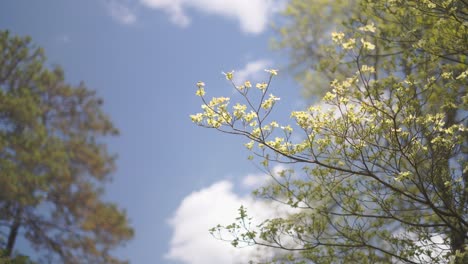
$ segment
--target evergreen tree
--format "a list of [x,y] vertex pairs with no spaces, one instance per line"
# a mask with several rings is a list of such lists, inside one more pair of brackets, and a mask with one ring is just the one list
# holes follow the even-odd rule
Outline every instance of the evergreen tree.
[[0,232],[0,245],[6,258],[11,257],[15,251],[15,244],[19,236],[23,236],[48,262],[77,263],[125,263],[111,255],[111,250],[132,238],[133,230],[129,225],[125,213],[115,205],[102,200],[103,184],[110,179],[110,174],[113,170],[115,157],[108,153],[102,137],[118,135],[118,131],[101,109],[102,101],[83,84],[73,86],[66,83],[63,71],[57,67],[51,70],[44,67],[45,57],[42,49],[33,47],[30,38],[13,36],[6,30],[0,33]]

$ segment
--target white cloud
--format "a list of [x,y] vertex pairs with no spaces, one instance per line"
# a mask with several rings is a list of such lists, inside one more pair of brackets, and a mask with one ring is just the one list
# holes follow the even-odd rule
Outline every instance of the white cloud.
[[218,15],[229,19],[236,20],[240,23],[241,30],[244,32],[257,34],[263,32],[266,28],[271,17],[274,13],[281,9],[284,4],[284,1],[276,0],[141,0],[142,4],[151,8],[160,9],[166,12],[170,15],[172,22],[180,26],[186,26],[190,23],[190,19],[186,12],[187,9],[193,9],[208,14]]
[[258,81],[262,79],[262,77],[264,78],[268,78],[268,74],[267,74],[263,71],[270,66],[272,64],[271,61],[265,60],[258,60],[247,63],[244,68],[235,71],[234,74],[234,79],[235,83],[239,83],[239,84],[247,80],[254,81]]
[[214,238],[209,234],[208,230],[218,224],[229,224],[235,221],[237,214],[237,209],[242,205],[246,208],[249,215],[254,217],[255,225],[266,219],[271,218],[280,214],[278,205],[262,201],[255,200],[249,196],[240,196],[233,192],[233,184],[228,181],[220,181],[208,187],[192,193],[185,197],[169,222],[173,230],[169,252],[165,255],[168,259],[180,261],[187,264],[209,264],[221,263],[225,264],[236,263],[246,263],[253,258],[257,259],[259,255],[261,260],[267,259],[273,255],[273,251],[267,248],[251,247],[235,248],[227,242],[220,241]]
[[270,176],[267,174],[248,174],[242,181],[242,185],[247,188],[254,188],[259,186],[263,184],[269,180],[271,176]]
[[[276,203],[269,203],[265,201],[255,200],[249,196],[241,196],[234,193],[232,181],[219,181],[206,188],[193,192],[185,197],[170,220],[169,223],[173,230],[169,251],[165,256],[168,259],[187,264],[216,264],[221,263],[225,264],[246,263],[250,260],[259,261],[266,261],[276,254],[272,249],[263,247],[251,247],[235,248],[227,242],[215,239],[207,231],[218,224],[231,224],[237,216],[237,209],[242,205],[246,207],[249,215],[254,217],[253,227],[263,220],[291,213],[297,212],[298,209],[285,208]],[[411,233],[404,233],[401,228],[394,234],[404,239],[415,239],[417,245],[427,250],[432,257],[441,256],[451,250],[442,236],[435,234],[428,240],[422,240]],[[251,174],[252,177],[246,176],[243,180],[242,184],[248,187],[252,183],[259,184],[256,180],[247,180],[247,178],[254,178],[265,179],[265,174]],[[414,257],[414,261],[432,261],[427,254]],[[286,168],[282,166],[278,166],[273,169],[275,174]],[[294,243],[289,237],[285,237],[281,240],[286,244],[289,242]]]
[[183,0],[141,0],[142,4],[151,8],[157,9],[161,9],[169,14],[170,18],[173,23],[182,27],[188,26],[190,22],[190,18],[184,13],[183,8]]
[[[430,235],[428,239],[423,239],[419,238],[416,234],[412,233],[407,233],[406,238],[410,239],[416,242],[416,245],[422,249],[426,253],[412,258],[417,262],[421,262],[428,263],[438,258],[442,258],[442,260],[445,260],[445,257],[441,257],[450,252],[450,248],[449,244],[450,242],[445,240],[443,235],[437,234],[434,233]],[[441,263],[451,263],[449,258],[447,261]],[[404,238],[406,236],[401,236]]]
[[[242,184],[245,188],[252,189],[260,187],[260,186],[268,184],[272,182],[273,180],[272,176],[268,174],[264,173],[260,173],[256,174],[249,174],[242,179]],[[278,177],[278,173],[286,169],[287,168],[283,165],[279,164],[280,165],[276,165],[273,169],[272,172],[275,177]]]
[[129,25],[133,24],[137,21],[137,17],[134,11],[127,6],[127,5],[120,1],[112,0],[108,0],[110,1],[106,1],[106,4],[107,10],[112,18],[118,22],[122,24]]

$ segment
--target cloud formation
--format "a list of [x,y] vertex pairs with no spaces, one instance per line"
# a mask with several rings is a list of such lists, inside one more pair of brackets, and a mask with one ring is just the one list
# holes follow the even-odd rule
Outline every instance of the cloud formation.
[[209,234],[208,230],[218,224],[229,224],[235,221],[237,214],[237,209],[242,205],[246,208],[249,214],[254,217],[255,225],[266,219],[278,216],[278,212],[273,204],[263,201],[254,200],[249,196],[240,196],[233,192],[233,184],[229,181],[219,181],[208,187],[192,193],[185,197],[169,222],[173,230],[173,234],[170,244],[170,248],[165,257],[172,260],[180,261],[187,264],[196,264],[225,263],[223,264],[246,263],[251,259],[262,260],[267,259],[273,255],[272,249],[253,247],[234,248],[227,242],[220,241],[214,238]]
[[192,9],[207,14],[221,16],[229,19],[238,21],[243,32],[257,34],[263,32],[266,28],[271,17],[274,13],[281,9],[285,1],[273,0],[141,0],[142,4],[148,7],[165,11],[169,15],[172,22],[182,27],[190,25],[190,19],[185,10]]
[[[242,179],[242,186],[248,189],[253,189],[261,187],[259,186],[264,186],[273,182],[273,178],[269,174],[263,173],[258,173],[254,174],[249,174]],[[286,169],[287,169],[284,165],[280,164],[273,167],[272,172],[275,177],[278,177],[280,172]]]
[[134,11],[121,1],[110,0],[105,2],[106,6],[108,12],[113,19],[118,22],[125,25],[129,25],[133,24],[137,21],[137,17]]
[[267,68],[272,64],[271,61],[267,60],[258,60],[247,63],[243,68],[239,70],[235,70],[234,75],[234,79],[235,83],[239,83],[239,84],[247,80],[249,80],[253,82],[256,81],[262,80],[262,78],[266,78],[269,76],[263,71]]

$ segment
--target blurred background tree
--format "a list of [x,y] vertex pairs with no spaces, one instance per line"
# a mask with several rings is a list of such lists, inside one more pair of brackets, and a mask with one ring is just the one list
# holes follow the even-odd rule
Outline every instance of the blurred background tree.
[[103,184],[110,180],[114,165],[115,157],[107,152],[106,145],[101,141],[104,137],[118,135],[118,131],[101,109],[103,101],[82,83],[76,87],[65,83],[64,72],[58,66],[50,70],[44,66],[46,61],[43,50],[32,45],[29,37],[12,36],[9,31],[1,31],[0,37],[0,244],[4,257],[9,258],[15,254],[15,245],[20,236],[26,239],[44,260],[51,262],[74,263],[126,263],[110,254],[112,249],[121,245],[133,237],[133,230],[129,225],[125,212],[113,204],[102,200]]

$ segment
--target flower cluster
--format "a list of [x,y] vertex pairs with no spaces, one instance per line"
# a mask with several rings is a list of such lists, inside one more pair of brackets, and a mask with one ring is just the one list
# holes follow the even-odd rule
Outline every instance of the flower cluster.
[[[214,97],[208,102],[205,98],[206,93],[205,88],[205,83],[200,81],[195,85],[197,86],[196,95],[201,97],[204,103],[201,107],[204,112],[190,115],[191,120],[198,125],[215,128],[220,128],[223,126],[234,128],[236,121],[240,121],[243,127],[252,127],[254,135],[261,136],[261,131],[269,131],[280,126],[275,122],[273,122],[269,125],[263,126],[262,129],[256,127],[262,124],[259,118],[258,109],[254,109],[252,104],[247,100],[247,104],[236,103],[230,110],[228,106],[231,98],[226,97]],[[260,108],[268,112],[272,109],[276,102],[280,100],[280,98],[271,94],[260,103]],[[247,99],[247,90],[252,87],[252,83],[247,80],[241,85],[235,87],[241,94],[243,96]],[[269,84],[265,82],[257,83],[255,87],[259,89],[264,95],[267,90]],[[223,72],[227,80],[233,83],[234,71],[226,72]],[[278,70],[272,69],[264,70],[270,74],[270,78],[278,74]]]

